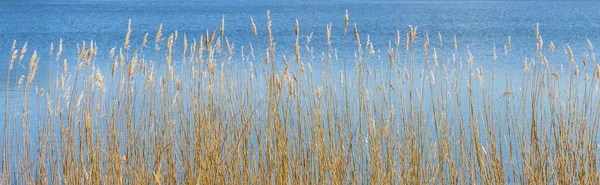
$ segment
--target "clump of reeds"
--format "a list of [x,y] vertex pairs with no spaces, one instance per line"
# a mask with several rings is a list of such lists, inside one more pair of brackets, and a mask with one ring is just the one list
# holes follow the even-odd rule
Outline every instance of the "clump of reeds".
[[[36,86],[39,59],[36,51],[29,55],[26,43],[18,50],[16,40],[12,45],[6,83],[0,184],[599,184],[598,155],[600,69],[591,41],[581,63],[576,60],[576,53],[566,44],[563,57],[553,53],[556,47],[552,41],[545,51],[541,34],[536,24],[536,54],[523,60],[523,70],[502,76],[493,68],[479,67],[477,57],[453,35],[451,48],[444,48],[442,33],[438,33],[439,44],[429,41],[429,32],[421,33],[411,25],[402,39],[400,29],[388,44],[386,67],[370,67],[382,61],[369,35],[361,37],[358,24],[351,29],[355,42],[345,41],[351,18],[346,10],[343,28],[335,28],[332,23],[326,26],[327,50],[314,52],[311,45],[312,34],[303,35],[298,19],[295,24],[295,42],[292,50],[277,51],[271,17],[267,11],[267,48],[262,48],[257,26],[250,16],[250,33],[257,39],[237,48],[225,34],[225,16],[221,22],[220,32],[208,30],[198,38],[190,38],[187,34],[163,33],[161,23],[155,37],[154,50],[147,50],[148,32],[139,46],[133,43],[130,20],[122,47],[113,47],[107,56],[97,56],[99,49],[94,41],[80,43],[77,57],[63,56],[62,38],[56,50],[51,46],[51,55],[57,66],[46,85]],[[511,60],[507,57],[513,49],[509,36],[502,57],[493,44],[492,61]],[[331,43],[331,34],[344,34],[342,58]],[[293,62],[284,54],[293,50]],[[26,65],[29,71],[21,71],[16,66]],[[562,70],[554,69],[555,64],[567,66]],[[98,60],[111,62],[104,67]],[[29,64],[21,62],[30,55]],[[63,70],[57,69],[62,60]]]

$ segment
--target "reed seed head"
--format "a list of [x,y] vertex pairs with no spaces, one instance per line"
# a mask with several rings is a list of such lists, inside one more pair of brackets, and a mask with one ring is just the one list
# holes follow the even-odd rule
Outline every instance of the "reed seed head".
[[358,34],[358,32],[356,23],[354,23],[354,30],[353,28],[354,32],[355,40],[357,44],[359,51],[361,47],[359,32]]
[[23,60],[24,56],[27,51],[27,47],[28,43],[27,41],[23,46],[21,50],[20,56],[19,58],[19,62]]
[[224,14],[222,17],[221,24],[221,36],[224,36],[225,30],[225,20],[224,16],[225,18]]
[[511,38],[512,37],[508,36],[507,47],[508,47],[508,51],[511,51],[512,49],[512,43]]
[[63,64],[63,72],[66,74],[68,70],[68,63],[67,59],[64,59]]
[[398,47],[401,41],[400,31],[397,29],[396,42],[396,47]]
[[253,16],[250,16],[251,24],[251,31],[253,35],[257,36],[257,31],[256,26],[252,17]]
[[155,44],[155,50],[157,51],[161,50],[160,49],[159,43],[163,40],[165,40],[162,37],[162,29],[163,25],[161,23],[160,25],[156,35]]
[[149,34],[150,33],[146,32],[143,39],[142,44],[142,48],[147,48],[147,44],[148,40],[147,39]]
[[131,19],[129,19],[128,24],[128,28],[125,40],[124,45],[125,50],[129,51],[130,47],[130,43],[131,31]]
[[493,50],[493,61],[496,61],[497,57],[496,49],[496,45],[494,43]]
[[347,28],[349,23],[349,14],[347,9],[345,10],[344,23],[344,35],[346,35]]
[[539,28],[539,23],[536,23],[536,27],[535,34],[536,40],[538,40],[540,35]]
[[456,35],[454,35],[453,42],[454,49],[456,52],[457,48],[457,40]]
[[13,40],[13,43],[11,47],[11,52],[15,50],[17,42],[16,40]]
[[29,65],[29,72],[27,80],[27,84],[32,84],[30,83],[34,81],[33,80],[36,74],[36,72],[38,68],[38,64],[39,58],[37,58],[37,51],[34,50],[34,52],[32,56],[31,57]]
[[18,50],[13,50],[12,53],[9,64],[9,71],[13,69],[15,59],[17,58]]

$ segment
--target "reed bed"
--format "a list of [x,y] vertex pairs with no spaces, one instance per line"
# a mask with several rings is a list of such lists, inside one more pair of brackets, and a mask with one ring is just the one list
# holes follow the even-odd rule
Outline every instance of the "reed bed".
[[[544,41],[537,28],[535,48],[531,48],[531,57],[523,60],[523,69],[506,75],[497,75],[497,70],[477,67],[477,61],[466,45],[461,45],[455,36],[420,32],[417,27],[400,30],[383,50],[375,49],[369,37],[361,33],[346,11],[343,27],[324,26],[326,49],[317,52],[311,44],[312,34],[301,29],[296,21],[294,48],[278,51],[272,29],[272,22],[267,11],[267,23],[256,23],[250,17],[248,33],[257,38],[239,46],[231,42],[226,33],[224,19],[220,27],[194,38],[184,33],[163,33],[161,25],[155,37],[146,33],[142,43],[132,43],[130,20],[123,45],[114,47],[104,56],[98,56],[99,49],[95,41],[83,42],[77,46],[78,57],[62,57],[63,41],[50,48],[51,58],[38,58],[37,51],[28,51],[27,44],[14,42],[11,52],[5,99],[0,184],[599,184],[598,145],[600,68],[591,42],[581,62],[568,45],[561,47]],[[56,63],[45,86],[34,86],[39,61]],[[507,59],[513,49],[509,36],[498,50],[494,46],[492,61]],[[332,48],[331,34],[343,34],[343,48]],[[257,26],[266,26],[268,38],[260,38]],[[14,66],[26,66],[27,72],[20,72]],[[11,73],[24,74],[18,78],[10,78]],[[443,45],[445,38],[451,38],[452,44]]]

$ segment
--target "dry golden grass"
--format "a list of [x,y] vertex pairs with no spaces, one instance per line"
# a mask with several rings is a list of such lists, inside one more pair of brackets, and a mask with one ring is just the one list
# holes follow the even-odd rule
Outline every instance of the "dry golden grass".
[[[161,24],[156,34],[154,50],[147,50],[147,32],[139,45],[132,42],[130,20],[123,47],[112,48],[107,56],[99,57],[95,41],[78,44],[78,58],[62,58],[62,39],[50,61],[63,61],[63,69],[50,74],[50,83],[43,87],[34,86],[39,59],[36,51],[29,55],[26,42],[19,51],[15,40],[10,53],[3,129],[0,184],[600,184],[598,165],[599,98],[600,72],[591,41],[582,62],[577,62],[574,51],[566,44],[563,55],[553,53],[556,47],[552,41],[546,51],[537,24],[535,56],[523,60],[524,70],[501,76],[496,70],[478,67],[475,56],[453,36],[451,48],[444,48],[442,34],[438,33],[439,45],[429,41],[429,33],[418,32],[418,27],[410,26],[403,38],[399,29],[381,58],[368,36],[364,37],[355,23],[353,29],[354,43],[346,39],[350,17],[346,11],[343,30],[326,25],[327,49],[315,52],[310,44],[312,33],[304,43],[300,23],[296,20],[293,62],[276,50],[270,15],[267,11],[267,48],[262,50],[256,23],[250,18],[250,32],[257,40],[238,48],[225,34],[225,17],[218,33],[216,28],[195,39],[175,32],[164,38]],[[10,78],[14,65],[22,65],[25,56],[31,56],[27,72],[19,79]],[[502,56],[491,50],[493,63],[509,59],[512,44],[509,36]],[[338,53],[331,43],[331,34],[343,34],[343,53]],[[551,63],[565,65],[564,70],[556,70]],[[68,61],[77,61],[76,66],[69,66]],[[377,62],[385,65],[373,67]]]

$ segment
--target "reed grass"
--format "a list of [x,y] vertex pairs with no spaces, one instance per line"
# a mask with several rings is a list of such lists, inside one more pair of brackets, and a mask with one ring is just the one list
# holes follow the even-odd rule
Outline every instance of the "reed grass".
[[[148,32],[139,45],[131,41],[133,29],[129,20],[123,46],[112,47],[107,56],[98,56],[98,47],[94,41],[83,42],[77,46],[78,56],[70,58],[62,55],[63,47],[62,38],[55,53],[52,45],[50,59],[39,58],[36,51],[29,55],[26,42],[19,51],[15,40],[10,52],[4,115],[0,184],[600,184],[598,154],[600,68],[591,42],[580,63],[569,45],[564,46],[564,56],[553,51],[560,48],[550,41],[546,50],[538,25],[535,33],[536,45],[531,57],[523,60],[523,70],[502,75],[496,74],[498,70],[478,67],[476,56],[453,35],[451,48],[444,48],[443,33],[438,33],[439,44],[429,41],[429,34],[410,25],[404,37],[400,29],[391,38],[386,52],[374,47],[370,37],[361,34],[358,24],[347,30],[352,21],[346,10],[343,28],[325,25],[327,45],[325,51],[315,51],[311,45],[312,33],[301,30],[301,22],[295,22],[295,41],[292,50],[277,49],[270,16],[267,11],[267,41],[263,43],[251,16],[249,33],[257,38],[238,48],[225,34],[225,16],[219,29],[208,30],[197,39],[182,33],[163,33],[161,24],[156,34],[154,48],[148,51]],[[34,86],[39,61],[55,61],[57,68],[50,76],[47,86]],[[491,52],[493,63],[508,59],[514,49],[509,36],[503,45],[504,55],[497,55],[496,45]],[[331,34],[343,34],[343,53],[332,47]],[[354,41],[347,40],[348,31],[352,31]],[[26,72],[18,71],[21,65],[28,66]],[[11,78],[11,73],[23,75],[19,78]],[[22,62],[26,56],[31,58],[28,64]],[[284,55],[291,51],[292,59]],[[58,69],[62,60],[63,70]]]

